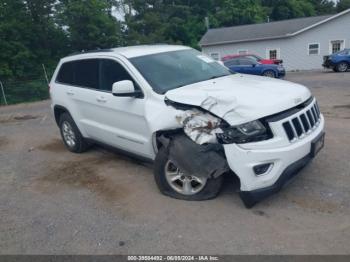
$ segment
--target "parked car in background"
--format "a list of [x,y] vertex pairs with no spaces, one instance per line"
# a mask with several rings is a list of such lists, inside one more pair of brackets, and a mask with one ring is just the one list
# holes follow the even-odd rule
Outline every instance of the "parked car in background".
[[324,56],[324,60],[323,67],[332,69],[336,72],[346,72],[349,68],[350,70],[350,49],[345,49],[343,50],[328,56]]
[[257,75],[275,78],[281,78],[285,76],[285,71],[284,67],[280,64],[281,65],[271,64],[262,64],[258,62],[252,58],[244,57],[237,57],[239,58],[235,58],[228,60],[224,61],[224,65],[230,69],[232,71],[239,73]]
[[253,59],[262,64],[282,64],[283,62],[283,60],[277,59],[264,59],[259,56],[252,54],[243,54],[239,55],[228,55],[223,57],[222,60],[223,61],[232,60],[230,59],[237,58],[249,58]]

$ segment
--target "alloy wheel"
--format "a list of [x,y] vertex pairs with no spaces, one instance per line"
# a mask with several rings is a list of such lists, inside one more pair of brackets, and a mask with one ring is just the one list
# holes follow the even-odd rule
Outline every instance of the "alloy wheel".
[[70,123],[66,121],[65,120],[62,124],[62,131],[64,139],[66,143],[69,147],[74,147],[76,144],[76,137],[72,127]]
[[207,182],[207,178],[198,177],[193,175],[188,175],[184,173],[179,170],[174,163],[169,160],[168,160],[165,166],[165,176],[167,181],[171,188],[175,190],[177,192],[184,195],[192,195],[196,194],[202,190],[205,186]]

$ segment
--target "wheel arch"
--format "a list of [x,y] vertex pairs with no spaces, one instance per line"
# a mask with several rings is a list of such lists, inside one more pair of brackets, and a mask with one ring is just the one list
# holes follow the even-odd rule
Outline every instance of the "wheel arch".
[[350,66],[350,61],[346,60],[342,60],[340,61],[339,61],[336,63],[337,65],[341,63],[345,63],[349,65],[347,66]]
[[183,132],[183,129],[181,128],[177,128],[179,129],[172,129],[158,130],[154,132],[153,131],[152,138],[152,142],[153,148],[155,155],[157,154],[160,148],[164,146],[162,142],[161,142],[159,138],[163,135],[167,137],[169,135],[175,134],[178,133]]
[[274,77],[277,77],[277,71],[271,68],[266,68],[268,69],[264,69],[262,72],[262,76],[263,75],[267,72],[269,71],[274,73]]
[[69,113],[67,114],[71,115],[67,108],[66,108],[63,106],[59,105],[55,105],[54,108],[54,114],[55,120],[57,125],[59,125],[60,116],[64,113]]
[[344,72],[348,71],[350,68],[350,61],[346,60],[343,60],[339,61],[335,64],[336,72],[341,72],[343,71],[339,71],[338,68],[338,66],[343,63],[347,64],[347,70],[345,71]]

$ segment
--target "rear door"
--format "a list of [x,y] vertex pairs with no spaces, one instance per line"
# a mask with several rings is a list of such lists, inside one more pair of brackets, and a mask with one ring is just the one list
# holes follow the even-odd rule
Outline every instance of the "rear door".
[[136,154],[152,158],[154,153],[152,145],[151,136],[144,114],[145,110],[145,98],[119,97],[113,96],[112,92],[112,87],[113,83],[124,80],[130,80],[134,82],[135,88],[140,88],[136,81],[120,62],[114,59],[90,59],[88,60],[80,60],[76,72],[76,85],[81,86],[74,97],[80,112],[80,122],[88,136],[93,139]]
[[76,86],[75,72],[77,61],[69,61],[63,63],[60,68],[52,88],[54,89],[51,93],[52,100],[55,101],[55,104],[62,106],[68,109],[74,120],[83,134],[86,135],[83,128],[80,123],[81,118],[79,106],[78,108],[77,106],[76,94],[79,93],[80,87]]

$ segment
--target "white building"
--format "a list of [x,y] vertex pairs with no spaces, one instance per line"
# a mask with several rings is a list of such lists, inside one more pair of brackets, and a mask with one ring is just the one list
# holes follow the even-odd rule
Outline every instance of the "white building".
[[293,19],[267,23],[246,25],[213,29],[209,29],[199,42],[203,52],[211,56],[215,59],[219,59],[230,54],[237,54],[252,53],[268,59],[282,59],[283,63],[287,70],[309,70],[322,68],[323,56],[331,54],[342,49],[350,47],[350,8],[340,13],[333,15]]

